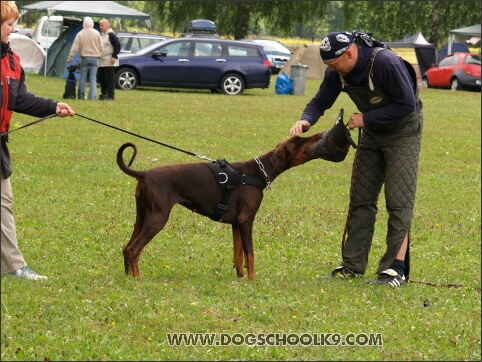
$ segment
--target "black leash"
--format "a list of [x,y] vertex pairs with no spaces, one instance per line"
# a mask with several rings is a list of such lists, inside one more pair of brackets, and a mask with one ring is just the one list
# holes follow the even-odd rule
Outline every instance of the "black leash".
[[[191,156],[197,157],[205,160],[214,161],[204,156],[200,156],[199,154],[188,151],[166,144],[143,136],[102,122],[83,115],[76,113],[76,115],[80,117],[91,121],[114,129],[143,139],[172,149],[185,153]],[[2,137],[11,133],[30,126],[41,122],[50,118],[56,117],[58,114],[53,114],[36,120],[23,126],[17,128],[6,132],[2,132],[1,135]]]
[[200,156],[199,154],[184,150],[164,143],[151,139],[135,133],[119,128],[91,118],[77,113],[75,114],[80,117],[91,121],[111,128],[143,139],[163,146],[182,152],[192,156],[211,161],[214,161],[204,156]]
[[1,136],[7,135],[11,133],[27,127],[41,122],[50,118],[56,117],[57,115],[58,114],[53,114],[36,120],[23,126],[17,128],[9,131],[7,132],[3,132],[2,131]]

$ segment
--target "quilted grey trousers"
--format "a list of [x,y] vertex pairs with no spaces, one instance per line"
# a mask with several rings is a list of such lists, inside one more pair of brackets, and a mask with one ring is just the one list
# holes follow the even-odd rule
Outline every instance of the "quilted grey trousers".
[[[342,249],[342,265],[358,273],[364,274],[368,264],[368,257],[371,246],[375,228],[378,198],[384,184],[386,207],[388,214],[386,243],[387,247],[386,251],[379,263],[377,274],[389,268],[400,249],[406,234],[410,231],[415,199],[419,158],[423,125],[423,115],[421,109],[407,116],[406,121],[396,128],[385,133],[377,132],[362,131],[353,166],[350,194],[350,201]],[[405,269],[407,280],[409,272],[409,246],[405,262]]]

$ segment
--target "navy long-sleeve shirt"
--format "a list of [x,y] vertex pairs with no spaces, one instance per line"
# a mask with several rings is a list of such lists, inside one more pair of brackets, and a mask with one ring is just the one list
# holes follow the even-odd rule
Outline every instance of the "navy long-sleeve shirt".
[[[373,82],[375,89],[380,89],[390,97],[391,101],[388,105],[363,113],[363,120],[366,127],[370,128],[371,125],[382,125],[391,123],[410,114],[416,107],[415,86],[402,59],[390,50],[377,52],[374,62]],[[327,109],[331,108],[342,90],[342,82],[338,73],[326,69],[323,81],[318,91],[302,112],[300,119],[308,121],[311,125],[315,124]],[[345,82],[350,86],[357,87],[364,87],[368,85],[369,66],[371,54],[375,49],[358,46],[359,51],[357,61],[351,72],[343,77]]]

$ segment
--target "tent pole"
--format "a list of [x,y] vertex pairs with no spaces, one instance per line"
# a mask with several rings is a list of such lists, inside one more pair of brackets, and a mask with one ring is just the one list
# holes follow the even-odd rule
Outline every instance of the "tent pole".
[[50,9],[49,11],[46,23],[47,29],[46,46],[46,55],[44,65],[44,78],[46,75],[47,70],[48,52],[48,41],[50,33],[50,27],[49,23],[50,13]]
[[48,54],[48,45],[50,33],[50,25],[49,23],[50,17],[54,11],[54,10],[50,8],[47,13],[47,19],[46,24],[47,28],[46,47],[46,53],[44,65],[44,76],[48,75],[47,74],[47,70]]

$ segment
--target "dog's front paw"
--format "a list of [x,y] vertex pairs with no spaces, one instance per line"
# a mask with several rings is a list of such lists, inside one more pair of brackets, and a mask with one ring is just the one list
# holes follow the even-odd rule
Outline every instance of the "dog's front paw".
[[235,269],[237,274],[237,277],[240,278],[244,277],[244,271],[242,265],[235,265],[237,264],[233,265],[233,269]]

